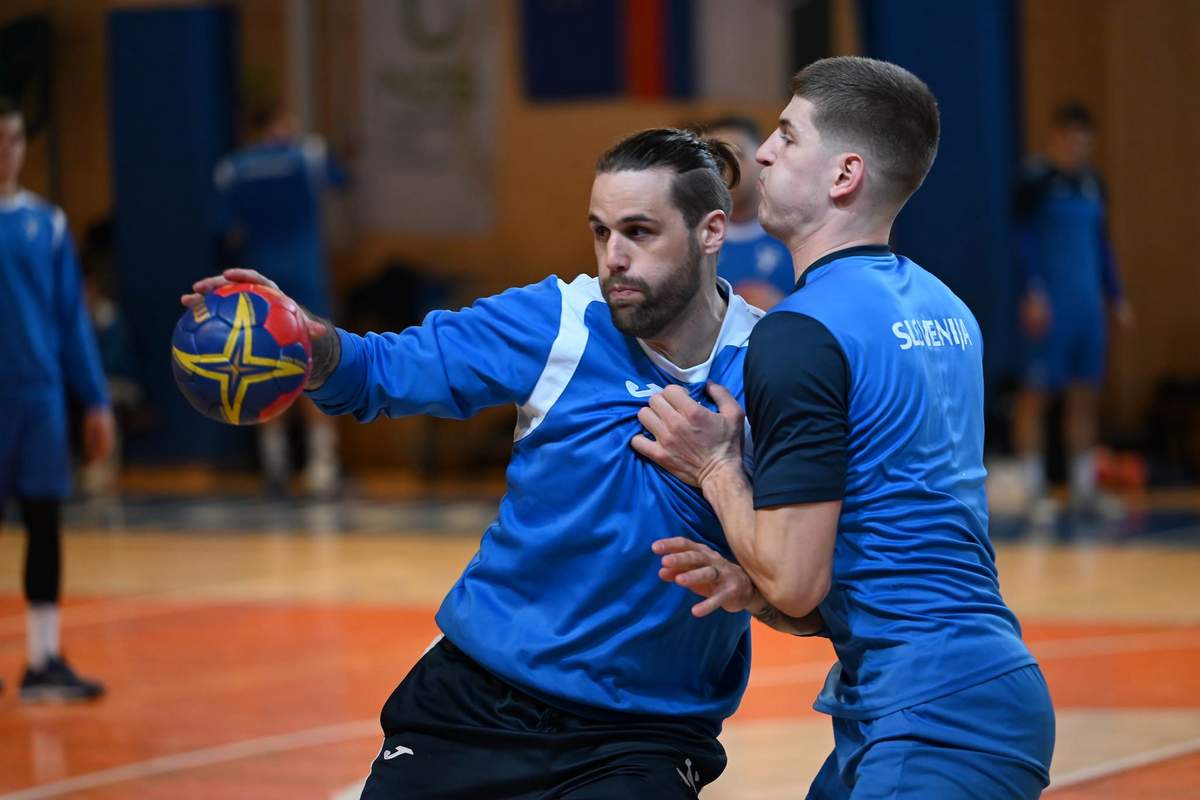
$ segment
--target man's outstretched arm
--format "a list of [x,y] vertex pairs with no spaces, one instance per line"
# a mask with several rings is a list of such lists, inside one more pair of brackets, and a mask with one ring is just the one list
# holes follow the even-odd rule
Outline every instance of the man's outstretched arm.
[[[543,370],[560,323],[562,299],[559,284],[552,278],[539,283],[486,298],[459,312],[440,311],[431,313],[423,324],[395,333],[357,335],[335,327],[332,323],[306,313],[306,321],[313,346],[313,369],[306,387],[316,404],[327,414],[350,414],[365,422],[382,415],[393,417],[416,414],[465,418],[488,406],[525,402]],[[222,275],[196,282],[193,294],[182,297],[187,306],[199,302],[202,294],[228,282],[249,282],[276,288],[270,280],[251,270],[228,270]]]

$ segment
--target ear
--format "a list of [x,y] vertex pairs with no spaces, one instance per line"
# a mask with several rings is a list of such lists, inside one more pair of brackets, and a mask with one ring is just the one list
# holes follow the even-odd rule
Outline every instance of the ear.
[[699,221],[697,228],[699,233],[702,252],[707,255],[717,254],[725,242],[727,225],[727,218],[724,211],[718,209],[710,212]]
[[852,152],[839,154],[837,162],[837,173],[830,191],[830,197],[836,203],[848,201],[865,185],[866,177],[866,163],[860,154]]

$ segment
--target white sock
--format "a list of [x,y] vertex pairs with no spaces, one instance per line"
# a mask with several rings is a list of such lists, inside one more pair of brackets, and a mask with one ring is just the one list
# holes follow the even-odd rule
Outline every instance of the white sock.
[[1096,492],[1096,458],[1094,449],[1090,448],[1072,455],[1070,466],[1070,483],[1072,497],[1076,499],[1087,499],[1093,497]]
[[282,483],[286,481],[289,472],[288,463],[288,447],[286,426],[277,422],[262,427],[259,432],[259,447],[261,466],[264,475],[269,481]]
[[304,475],[305,491],[317,495],[331,494],[336,489],[339,470],[337,454],[337,439],[335,427],[328,424],[317,424],[308,429],[307,461]]
[[1039,454],[1026,454],[1020,458],[1021,464],[1022,478],[1026,493],[1026,502],[1030,504],[1042,499],[1046,494],[1046,472],[1044,458]]
[[334,424],[320,424],[310,425],[308,429],[308,441],[307,468],[312,469],[319,464],[327,467],[331,467],[336,471],[338,463],[337,440],[337,432]]
[[59,638],[60,628],[59,607],[55,604],[29,604],[27,611],[27,639],[29,663],[33,669],[41,669],[49,658],[57,658],[60,654],[60,645]]

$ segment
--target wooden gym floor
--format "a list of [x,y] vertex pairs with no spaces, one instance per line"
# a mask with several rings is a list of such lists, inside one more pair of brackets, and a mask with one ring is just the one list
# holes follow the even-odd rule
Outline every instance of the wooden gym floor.
[[[66,543],[65,650],[80,671],[106,680],[111,693],[93,706],[26,706],[15,697],[24,654],[24,611],[18,588],[23,536],[10,522],[0,540],[0,674],[7,685],[0,697],[0,800],[250,798],[351,798],[378,749],[378,707],[437,632],[431,618],[439,600],[471,555],[495,501],[403,502],[369,500],[312,506],[234,498],[183,502],[146,501],[72,512]],[[1200,798],[1200,520],[1193,497],[1181,513],[1147,503],[1141,524],[1022,539],[997,536],[1003,589],[1047,675],[1058,710],[1058,740],[1051,800],[1118,800]],[[788,638],[756,625],[753,673],[745,701],[723,734],[731,766],[703,796],[712,800],[800,798],[830,746],[829,721],[809,708],[833,656],[827,642]]]

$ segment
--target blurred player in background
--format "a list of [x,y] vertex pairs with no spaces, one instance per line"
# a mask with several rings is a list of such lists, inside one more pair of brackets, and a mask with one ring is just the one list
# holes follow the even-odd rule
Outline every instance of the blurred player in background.
[[[444,601],[436,619],[445,637],[427,652],[391,696],[381,713],[385,738],[363,798],[558,798],[579,800],[692,798],[724,769],[725,757],[716,735],[745,690],[749,667],[749,618],[741,610],[772,616],[741,570],[715,553],[728,550],[716,516],[699,493],[633,453],[627,442],[640,429],[637,414],[664,385],[702,398],[708,378],[728,383],[739,394],[746,339],[761,316],[714,274],[731,200],[723,176],[735,162],[728,148],[687,131],[660,129],[637,133],[613,147],[598,163],[588,216],[600,278],[580,276],[569,283],[554,277],[480,301],[459,312],[434,312],[420,325],[396,334],[358,336],[315,321],[312,396],[328,414],[352,414],[359,420],[423,413],[463,419],[490,405],[516,404],[518,417],[505,497],[476,554]],[[649,544],[665,532],[710,544],[704,575],[671,574],[678,582],[710,596],[693,611],[689,593],[662,582]],[[231,280],[263,280],[257,274],[231,271],[194,285],[202,293]],[[789,621],[774,615],[773,623],[788,631]]]
[[[838,657],[813,708],[833,717],[834,747],[809,789],[811,800],[1033,800],[1048,785],[1055,717],[1045,680],[1000,592],[984,488],[982,343],[978,325],[965,304],[934,276],[888,248],[893,221],[933,165],[941,130],[936,100],[922,80],[892,63],[845,57],[819,60],[794,76],[792,99],[757,156],[764,166],[760,218],[794,252],[797,288],[760,321],[750,338],[745,365],[746,416],[727,390],[711,387],[720,411],[714,414],[669,386],[640,415],[651,436],[636,436],[632,446],[702,490],[718,514],[738,562],[774,607],[806,622],[808,632],[829,637]],[[683,539],[655,543],[667,568],[695,555],[694,543]],[[742,453],[746,417],[755,437],[753,483],[745,472]]]
[[[274,108],[260,112],[251,120],[253,143],[219,162],[213,174],[218,196],[219,226],[238,263],[272,276],[287,295],[315,314],[326,318],[331,313],[322,229],[321,196],[327,187],[344,187],[346,177],[318,136],[301,136],[294,116]],[[306,463],[303,475],[304,491],[325,497],[336,491],[339,475],[337,435],[333,421],[321,414],[306,398],[296,403],[303,417],[306,433]],[[260,462],[270,491],[286,491],[290,466],[285,416],[259,427]]]
[[96,344],[82,296],[80,270],[63,211],[20,187],[18,181],[25,155],[24,115],[13,105],[0,99],[0,386],[0,514],[9,498],[16,498],[27,535],[23,588],[27,602],[28,665],[20,686],[22,700],[90,700],[103,694],[103,685],[75,674],[60,651],[61,503],[70,492],[71,456],[69,449],[66,390],[70,390],[85,410],[82,439],[89,461],[105,459],[113,447],[115,427]]
[[761,167],[753,156],[762,140],[761,130],[753,119],[743,116],[726,116],[711,121],[702,127],[703,134],[734,147],[743,178],[732,190],[733,205],[725,243],[718,260],[718,274],[732,284],[735,291],[752,305],[765,310],[770,308],[794,288],[795,278],[790,253],[784,245],[765,231],[759,222],[758,216],[760,187],[758,181]]
[[1020,457],[1033,520],[1044,522],[1053,516],[1053,505],[1047,500],[1044,449],[1044,419],[1048,394],[1064,392],[1063,437],[1067,455],[1072,506],[1078,510],[1095,513],[1107,510],[1096,487],[1098,392],[1104,376],[1107,353],[1106,313],[1111,310],[1119,326],[1132,328],[1133,312],[1123,293],[1109,240],[1104,187],[1091,162],[1095,136],[1094,121],[1085,107],[1069,102],[1055,109],[1049,155],[1032,159],[1020,178],[1015,200],[1019,260],[1024,284],[1020,322],[1028,344],[1025,383],[1014,413],[1014,443]]

